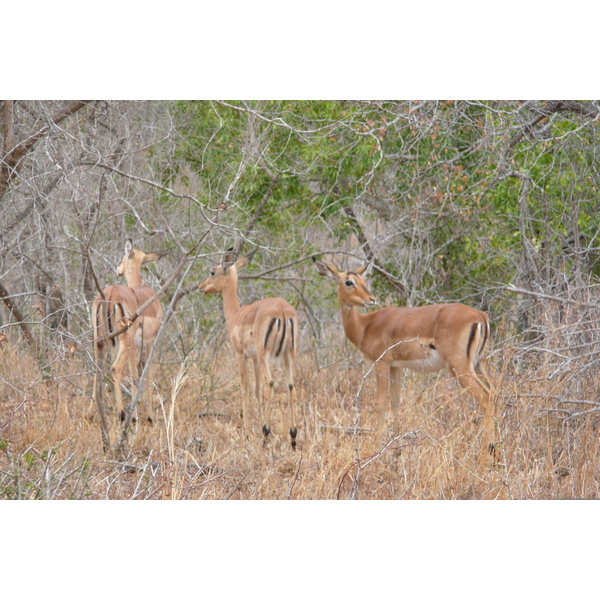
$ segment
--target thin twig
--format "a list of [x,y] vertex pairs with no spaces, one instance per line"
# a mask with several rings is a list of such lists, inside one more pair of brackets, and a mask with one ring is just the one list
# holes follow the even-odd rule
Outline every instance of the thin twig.
[[[384,447],[375,453],[367,457],[361,458],[360,457],[350,465],[341,478],[338,489],[337,499],[340,499],[342,485],[346,476],[354,466],[358,467],[357,477],[353,485],[350,499],[355,499],[357,493],[359,474],[361,470],[373,461],[381,456],[386,451],[391,449],[396,450],[412,446],[417,446],[421,444],[421,440],[417,438],[420,431],[399,435],[387,442]],[[409,439],[414,438],[414,441],[410,441],[399,446],[391,446],[401,438]]]
[[[173,312],[176,301],[177,293],[175,293],[167,310],[164,318],[160,326],[148,357],[145,363],[144,368],[140,377],[135,396],[132,400],[125,415],[120,440],[117,447],[117,454],[123,455],[127,439],[129,426],[134,412],[139,402],[146,377],[153,359],[160,338],[165,328],[165,325],[169,320]],[[190,251],[183,258],[173,275],[159,291],[157,296],[164,291],[179,274],[183,268],[183,266],[192,252],[197,249],[196,255],[180,279],[177,290],[179,289],[198,256],[200,252],[200,247],[201,243],[209,233],[208,229]],[[135,312],[141,313],[141,309]]]
[[593,308],[600,308],[600,304],[572,300],[565,298],[542,293],[517,287],[512,284],[508,284],[504,289],[516,293],[533,296],[538,298],[579,306],[583,306]]
[[[359,431],[358,421],[359,417],[359,398],[363,388],[366,379],[384,356],[392,349],[399,345],[416,341],[418,342],[418,337],[410,340],[402,340],[388,347],[384,351],[373,363],[363,377],[354,399],[354,431]],[[358,495],[358,486],[360,481],[361,463],[360,454],[358,446],[358,438],[355,433],[354,440],[358,469],[357,474],[351,495],[351,499],[356,499]]]

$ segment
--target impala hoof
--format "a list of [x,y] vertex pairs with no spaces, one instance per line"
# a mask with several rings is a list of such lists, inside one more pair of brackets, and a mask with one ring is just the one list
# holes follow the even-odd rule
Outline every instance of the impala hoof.
[[296,427],[292,427],[289,431],[291,439],[291,443],[293,450],[296,450],[296,443],[297,445],[296,439],[298,431]]
[[266,424],[262,426],[262,431],[265,437],[268,437],[270,433],[270,426],[269,428]]

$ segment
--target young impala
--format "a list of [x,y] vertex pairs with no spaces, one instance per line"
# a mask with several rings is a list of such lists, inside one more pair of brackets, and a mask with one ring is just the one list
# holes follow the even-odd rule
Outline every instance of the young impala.
[[289,403],[290,436],[292,448],[296,447],[297,428],[295,421],[295,392],[293,382],[297,350],[298,324],[296,311],[284,298],[266,298],[249,305],[240,306],[237,295],[238,271],[248,265],[254,256],[255,251],[236,260],[236,255],[230,251],[224,254],[221,265],[214,267],[206,280],[199,285],[199,290],[207,294],[222,294],[224,313],[230,341],[236,351],[241,382],[243,423],[245,432],[249,431],[249,413],[247,404],[249,383],[246,360],[251,358],[254,364],[255,392],[263,425],[262,430],[266,441],[271,430],[270,423],[270,406],[274,383],[270,369],[271,364],[279,359],[283,361],[288,387]]
[[493,463],[496,458],[494,426],[495,404],[486,371],[486,351],[490,336],[489,318],[485,313],[462,304],[438,304],[419,307],[401,307],[389,306],[361,315],[355,307],[370,307],[376,305],[376,299],[370,292],[363,277],[368,265],[352,271],[340,272],[331,264],[315,260],[319,273],[334,279],[338,285],[338,295],[345,335],[363,354],[366,359],[375,363],[374,370],[377,376],[378,430],[380,434],[383,428],[389,392],[393,413],[398,413],[401,373],[403,368],[421,372],[434,372],[445,368],[456,377],[460,384],[476,398],[483,413],[484,444],[480,459],[485,464]]
[[[136,358],[138,354],[141,363],[148,359],[152,345],[158,332],[162,319],[162,306],[158,299],[151,303],[132,324],[129,328],[107,342],[106,337],[130,322],[132,317],[143,304],[154,296],[152,288],[142,285],[140,270],[143,265],[156,261],[165,255],[157,253],[146,254],[133,248],[131,240],[126,242],[124,258],[117,268],[117,273],[126,277],[127,285],[112,285],[104,289],[104,301],[100,293],[95,299],[92,306],[92,321],[94,336],[94,351],[96,360],[102,358],[108,343],[114,358],[112,366],[117,408],[121,421],[126,417],[123,408],[121,383],[125,366],[128,362],[132,386],[132,400],[135,394],[138,373]],[[153,415],[151,407],[152,394],[151,389],[147,403],[148,421],[153,422]],[[149,380],[153,379],[154,369],[152,364],[148,373]],[[94,386],[94,400],[96,400],[97,384],[95,373]]]

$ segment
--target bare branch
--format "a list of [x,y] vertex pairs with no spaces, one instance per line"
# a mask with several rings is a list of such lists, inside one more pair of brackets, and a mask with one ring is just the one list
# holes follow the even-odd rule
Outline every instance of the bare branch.
[[0,281],[0,298],[5,304],[14,316],[23,333],[23,337],[27,343],[31,346],[32,342],[31,337],[31,333],[27,324],[19,308],[12,300],[9,293]]
[[[4,144],[5,152],[1,162],[0,173],[0,199],[2,199],[12,180],[15,178],[23,163],[23,159],[33,148],[39,139],[41,139],[50,129],[52,125],[56,125],[85,106],[89,101],[75,101],[63,108],[55,114],[48,124],[12,148],[8,148],[8,143],[6,139]],[[4,112],[5,128],[8,127],[11,145],[14,143],[12,124],[14,117],[12,103],[8,109],[5,103]]]
[[573,305],[594,308],[600,308],[600,304],[571,300],[566,298],[533,291],[517,287],[512,284],[510,284],[502,288],[511,292],[535,297]]

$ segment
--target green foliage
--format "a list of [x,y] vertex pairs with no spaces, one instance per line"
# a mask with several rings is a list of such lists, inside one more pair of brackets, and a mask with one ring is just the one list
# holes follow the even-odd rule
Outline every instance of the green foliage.
[[[543,135],[536,137],[522,126],[528,114],[514,102],[402,102],[298,101],[212,102],[177,102],[176,111],[180,137],[176,152],[179,163],[189,165],[202,181],[203,201],[226,214],[241,229],[256,216],[253,235],[259,244],[276,248],[279,261],[320,249],[306,242],[306,231],[325,222],[331,234],[341,242],[361,233],[342,209],[349,206],[362,207],[375,219],[399,223],[378,252],[378,259],[391,274],[438,296],[469,294],[489,284],[506,284],[518,276],[521,248],[526,241],[553,262],[563,251],[568,239],[580,235],[584,243],[596,247],[600,222],[597,200],[598,176],[594,168],[598,138],[594,125],[584,126],[568,113],[544,125]],[[531,181],[525,207],[521,201],[524,177]],[[526,240],[521,239],[520,224],[526,210]],[[166,171],[166,183],[179,174],[173,169]],[[398,258],[409,252],[414,254],[409,262]]]

